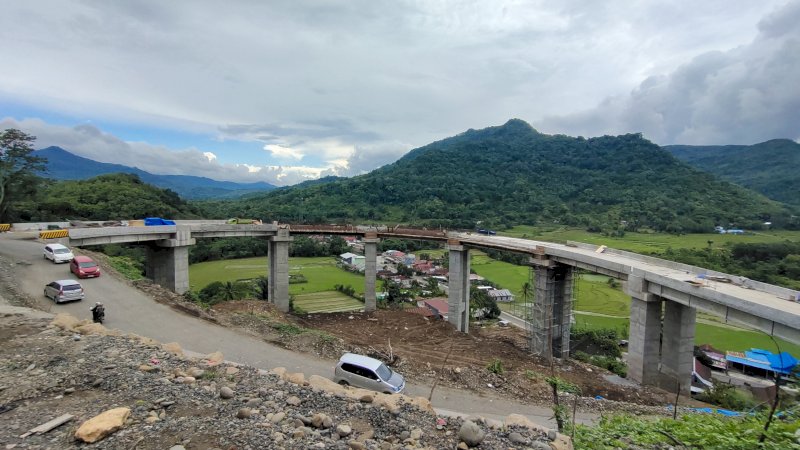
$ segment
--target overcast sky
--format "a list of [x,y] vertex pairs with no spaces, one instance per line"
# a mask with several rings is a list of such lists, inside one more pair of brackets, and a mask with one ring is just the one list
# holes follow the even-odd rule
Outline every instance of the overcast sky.
[[543,133],[591,136],[640,132],[657,144],[751,144],[775,138],[800,139],[800,0],[530,1],[302,1],[61,1],[26,0],[0,3],[0,129],[15,127],[37,136],[37,148],[56,145],[93,160],[131,165],[157,174],[188,174],[241,182],[266,181],[280,186],[331,174],[352,176],[394,161],[411,149],[474,128],[499,125],[511,118],[522,118]]

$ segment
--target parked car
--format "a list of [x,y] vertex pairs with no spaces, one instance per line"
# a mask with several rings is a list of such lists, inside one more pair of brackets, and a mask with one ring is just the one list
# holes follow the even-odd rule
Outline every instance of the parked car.
[[44,295],[48,298],[52,299],[56,304],[70,301],[79,301],[85,298],[84,290],[79,282],[75,280],[67,279],[54,281],[46,285],[44,289]]
[[48,244],[44,247],[43,252],[43,256],[45,259],[49,259],[54,263],[70,262],[74,258],[73,254],[69,248],[61,244],[54,243],[52,244]]
[[75,256],[70,263],[70,269],[72,273],[81,278],[99,277],[101,273],[98,265],[90,258],[86,256]]
[[345,386],[350,385],[389,394],[402,392],[405,386],[405,381],[402,375],[395,372],[379,360],[366,356],[350,353],[345,353],[340,359],[334,370],[334,381]]

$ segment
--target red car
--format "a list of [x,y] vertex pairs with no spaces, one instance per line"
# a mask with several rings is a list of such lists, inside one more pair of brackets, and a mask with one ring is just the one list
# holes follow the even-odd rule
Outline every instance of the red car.
[[99,277],[101,273],[98,265],[90,258],[86,256],[75,256],[70,263],[70,269],[72,273],[81,278]]

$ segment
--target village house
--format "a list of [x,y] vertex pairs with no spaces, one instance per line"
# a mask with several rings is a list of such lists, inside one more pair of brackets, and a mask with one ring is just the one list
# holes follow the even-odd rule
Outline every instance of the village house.
[[361,255],[357,255],[350,252],[339,255],[339,258],[342,263],[354,268],[360,271],[363,271],[365,267],[365,257]]
[[507,289],[495,289],[489,290],[487,292],[488,296],[497,302],[513,302],[514,298],[512,293]]
[[449,306],[447,298],[441,297],[435,297],[437,298],[425,299],[417,304],[422,303],[421,307],[422,306],[430,310],[436,317],[444,320],[448,320],[448,310]]

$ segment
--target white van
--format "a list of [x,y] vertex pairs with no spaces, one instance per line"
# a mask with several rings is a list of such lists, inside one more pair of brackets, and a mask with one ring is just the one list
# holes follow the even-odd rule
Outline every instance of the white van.
[[405,386],[405,381],[402,375],[395,372],[379,360],[365,356],[351,353],[346,353],[341,357],[334,370],[334,381],[342,385],[351,385],[362,388],[389,394],[402,392]]
[[69,248],[61,244],[54,243],[52,244],[48,244],[44,247],[43,254],[44,259],[50,259],[54,263],[70,262],[74,258],[73,254]]

